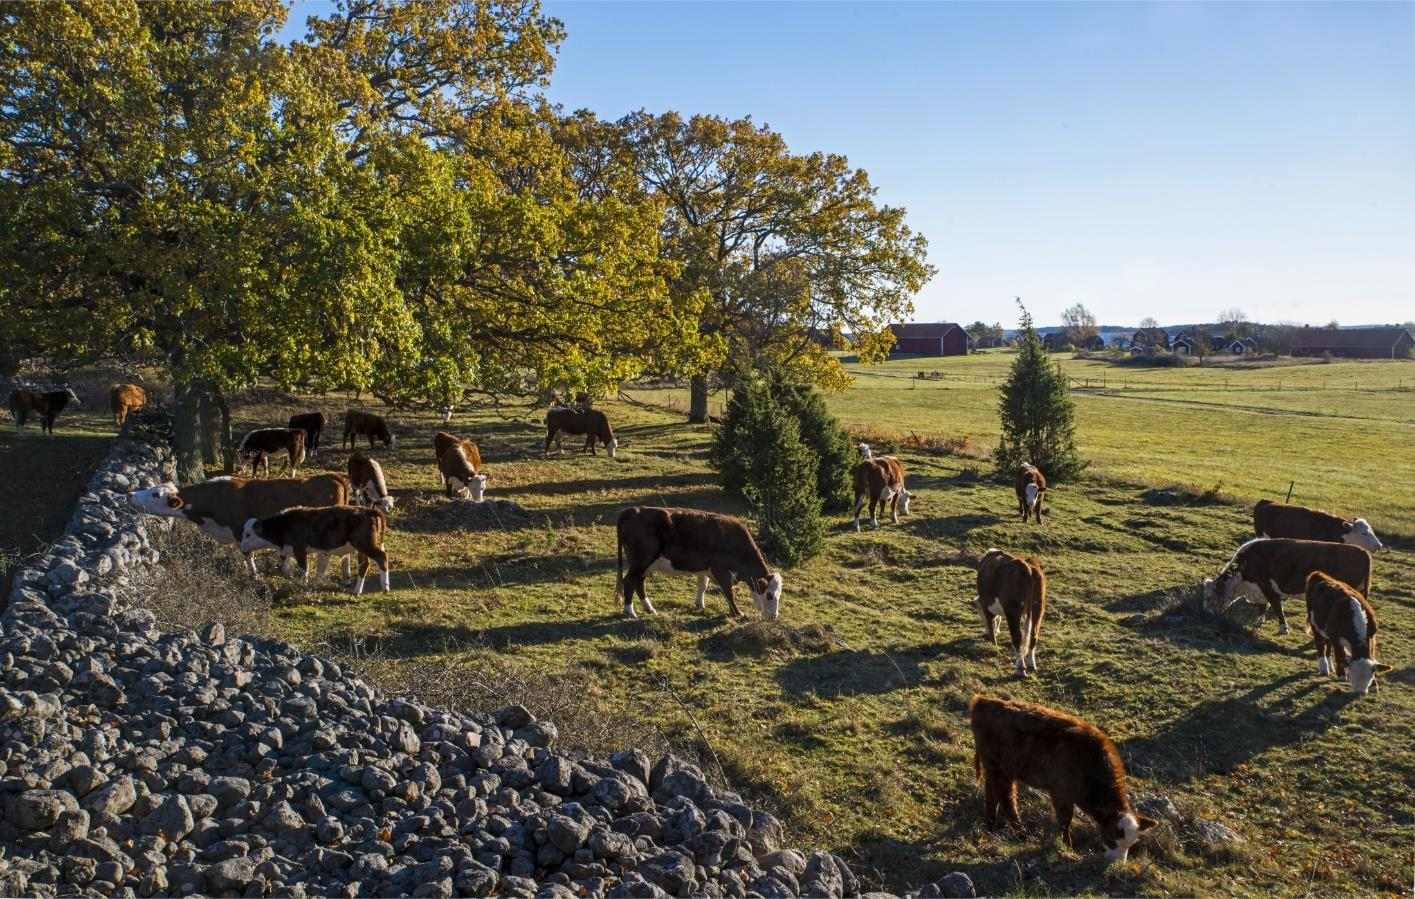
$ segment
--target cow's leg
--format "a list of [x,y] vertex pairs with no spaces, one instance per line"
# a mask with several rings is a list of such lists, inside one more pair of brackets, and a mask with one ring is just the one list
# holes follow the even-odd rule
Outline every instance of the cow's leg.
[[303,546],[296,546],[294,549],[294,554],[303,584],[309,584],[309,573],[307,565],[307,548]]
[[1030,623],[1025,619],[1020,619],[1009,612],[1006,616],[1009,632],[1016,657],[1016,674],[1021,677],[1026,677],[1023,636],[1024,631],[1030,629]]
[[327,574],[330,558],[329,554],[318,554],[317,568],[316,575],[316,580],[323,581]]
[[1329,656],[1331,646],[1325,639],[1314,633],[1314,641],[1318,657],[1318,672],[1320,676],[1329,676],[1332,672]]
[[1269,583],[1260,585],[1261,591],[1277,616],[1279,624],[1278,635],[1286,635],[1289,631],[1289,626],[1282,605],[1282,594],[1270,578]]
[[1038,524],[1042,524],[1043,514],[1043,510],[1044,494],[1039,494],[1035,509],[1035,519]]
[[731,615],[738,617],[746,617],[734,601],[732,574],[729,570],[722,568],[714,568],[711,572],[712,577],[722,591],[727,601]]
[[595,436],[591,433],[587,433],[582,453],[589,453],[593,455],[597,455],[594,444],[595,444]]
[[358,555],[358,576],[354,586],[354,595],[358,596],[362,594],[366,578],[370,565],[370,558],[365,554],[361,552]]
[[880,503],[879,495],[872,495],[870,501],[871,522],[873,527],[879,529],[879,524],[877,514],[877,510]]
[[251,576],[254,577],[258,576],[258,572],[253,553],[243,553],[247,568]]
[[544,449],[543,454],[548,456],[550,447],[555,435],[555,430],[552,428],[548,428],[544,444]]
[[695,602],[696,608],[700,610],[705,610],[705,596],[708,585],[708,574],[699,574],[697,577],[697,590]]
[[997,828],[997,812],[1002,798],[999,791],[1000,779],[993,771],[984,770],[984,819],[985,825],[989,830]]
[[287,556],[280,556],[280,570],[285,577],[295,577],[295,565],[293,559]]
[[995,617],[984,604],[981,596],[977,596],[974,601],[975,606],[981,614],[984,626],[985,636],[992,644],[996,645],[996,624]]
[[1019,508],[1022,522],[1026,523],[1029,519],[1029,510],[1024,497],[1019,496],[1018,500],[1019,502]]
[[1007,778],[1002,783],[999,791],[1003,814],[1006,819],[1020,828],[1022,824],[1017,803],[1017,783],[1015,779]]
[[860,515],[867,499],[866,494],[861,493],[857,493],[853,512],[854,520],[854,525],[857,532],[861,532]]
[[1051,798],[1058,828],[1062,842],[1069,848],[1073,845],[1072,840],[1071,827],[1074,811],[1074,804],[1070,797],[1054,793]]
[[[624,597],[624,616],[631,618],[637,617],[634,607],[634,598],[638,589],[638,578],[643,577],[642,573],[636,572],[632,563],[623,576],[621,584]],[[547,446],[550,441],[547,437]]]
[[1030,632],[1028,636],[1028,648],[1026,656],[1026,667],[1035,674],[1037,670],[1035,654],[1039,638],[1041,619],[1040,610],[1033,609],[1030,621]]
[[903,492],[902,486],[895,492],[891,498],[891,503],[890,507],[892,519],[892,523],[897,524],[899,520],[898,509]]
[[387,593],[391,591],[389,562],[386,552],[382,547],[370,547],[368,554],[378,566],[381,592]]

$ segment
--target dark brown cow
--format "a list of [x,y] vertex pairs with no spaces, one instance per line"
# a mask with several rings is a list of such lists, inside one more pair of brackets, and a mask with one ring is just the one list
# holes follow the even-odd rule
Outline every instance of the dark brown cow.
[[1254,507],[1254,521],[1255,531],[1259,537],[1300,539],[1353,544],[1374,553],[1384,548],[1365,519],[1352,520],[1317,509],[1260,499]]
[[305,447],[312,458],[317,457],[321,436],[326,423],[326,418],[322,412],[315,411],[296,414],[290,417],[288,424],[288,428],[302,430],[305,435]]
[[996,618],[1005,617],[1015,654],[1017,676],[1025,677],[1029,668],[1033,673],[1037,670],[1035,654],[1046,606],[1047,579],[1039,563],[1035,559],[1018,557],[996,549],[989,549],[979,563],[976,576],[977,596],[973,602],[983,619],[986,637],[996,645]]
[[597,440],[606,446],[608,456],[614,458],[619,444],[604,413],[594,409],[584,410],[561,406],[549,408],[545,421],[547,428],[544,451],[548,454],[551,442],[555,441],[558,449],[563,449],[560,443],[562,434],[579,435],[584,434],[586,438],[582,452],[595,453],[595,445]]
[[8,399],[11,412],[14,419],[18,436],[24,436],[25,432],[24,425],[32,413],[41,419],[41,433],[52,437],[54,422],[62,410],[71,403],[75,406],[81,405],[80,400],[71,388],[41,393],[21,388],[12,391]]
[[238,458],[250,467],[251,476],[255,477],[258,469],[263,465],[268,476],[270,471],[269,457],[273,455],[284,455],[287,464],[283,473],[286,477],[294,475],[305,458],[305,432],[299,429],[287,428],[267,428],[254,430],[246,434],[237,450]]
[[319,558],[318,578],[324,576],[329,556],[344,556],[347,570],[349,556],[358,555],[358,576],[353,593],[361,595],[371,560],[378,564],[381,590],[387,593],[390,589],[388,557],[383,547],[387,519],[379,509],[350,506],[317,507],[293,507],[269,517],[249,519],[244,526],[241,547],[247,553],[259,550],[275,550],[285,557],[294,559],[306,583],[310,580],[306,557],[313,551]]
[[348,474],[351,487],[351,502],[356,505],[367,505],[377,507],[386,514],[390,512],[394,505],[394,498],[389,494],[382,469],[377,461],[356,452],[350,458],[348,464]]
[[1315,571],[1322,571],[1346,583],[1365,596],[1369,595],[1371,580],[1371,556],[1366,550],[1349,544],[1302,540],[1258,538],[1245,543],[1214,579],[1204,579],[1203,594],[1207,605],[1226,607],[1242,595],[1259,605],[1270,604],[1278,618],[1280,635],[1290,630],[1281,604],[1284,595],[1304,594],[1308,576]]
[[1346,677],[1353,693],[1363,695],[1373,688],[1378,688],[1376,677],[1392,670],[1392,666],[1380,662],[1375,658],[1378,626],[1373,609],[1367,599],[1344,583],[1321,572],[1313,572],[1306,582],[1307,629],[1313,636],[1319,660],[1318,671],[1323,676],[1331,674],[1334,668],[1337,677]]
[[[291,506],[331,506],[344,504],[348,498],[348,483],[342,476],[326,474],[301,480],[293,479],[258,480],[235,477],[220,477],[180,488],[170,482],[130,494],[129,501],[140,510],[149,514],[185,519],[222,543],[238,546],[245,522],[254,517],[266,517]],[[252,576],[257,573],[254,559],[247,553],[247,565]]]
[[361,436],[367,437],[370,449],[374,446],[375,437],[380,440],[386,448],[396,447],[397,439],[381,416],[371,413],[351,409],[346,411],[344,417],[344,432],[341,447],[347,446],[351,448],[355,446],[357,438]]
[[909,514],[909,507],[914,495],[905,489],[902,463],[895,456],[885,456],[874,458],[868,456],[857,465],[854,474],[855,505],[854,510],[854,523],[856,530],[860,531],[860,513],[868,500],[872,525],[878,529],[877,509],[889,508],[893,522],[897,524],[901,507],[904,514]]
[[128,415],[146,406],[148,402],[147,394],[141,386],[134,384],[117,384],[110,389],[110,410],[113,414],[115,426],[121,429]]
[[1046,480],[1042,472],[1030,463],[1023,463],[1018,469],[1014,481],[1014,488],[1018,501],[1021,518],[1024,523],[1034,516],[1037,523],[1042,521],[1044,500],[1047,489]]
[[1158,823],[1130,809],[1125,770],[1113,741],[1098,728],[1078,718],[1034,704],[975,696],[968,707],[975,744],[974,769],[984,786],[984,817],[988,828],[996,828],[999,807],[1007,820],[1021,826],[1016,793],[1018,783],[1049,793],[1061,836],[1067,846],[1072,846],[1071,825],[1075,807],[1093,819],[1099,829],[1108,859],[1123,861],[1141,833]]
[[617,520],[618,566],[616,570],[616,596],[624,595],[624,615],[635,618],[634,599],[636,592],[648,613],[657,614],[644,589],[649,572],[696,576],[698,581],[696,604],[699,609],[705,608],[705,596],[709,576],[726,597],[732,615],[742,616],[733,596],[734,582],[745,581],[755,605],[765,619],[775,619],[779,613],[783,582],[780,574],[772,572],[747,528],[737,518],[693,509],[653,507],[632,507],[621,512]]

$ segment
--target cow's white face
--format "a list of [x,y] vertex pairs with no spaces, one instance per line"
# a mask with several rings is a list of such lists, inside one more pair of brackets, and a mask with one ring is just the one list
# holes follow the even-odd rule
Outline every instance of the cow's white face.
[[454,410],[451,405],[442,407],[440,411],[441,415],[441,419],[444,424],[449,423],[452,419]]
[[129,494],[128,501],[143,513],[171,517],[181,516],[184,504],[179,495],[179,489],[175,484],[166,483]]
[[1110,823],[1102,828],[1102,838],[1106,850],[1105,855],[1108,861],[1125,861],[1129,850],[1137,841],[1140,834],[1158,822],[1143,816],[1138,816],[1132,812],[1126,812]]
[[479,503],[483,501],[484,491],[488,476],[483,474],[478,474],[466,481],[454,476],[449,478],[449,482],[460,497]]
[[77,395],[71,388],[66,388],[65,393],[68,399],[68,402],[76,406],[81,406],[80,398]]
[[259,532],[259,518],[252,517],[246,521],[243,530],[240,545],[242,552],[249,553],[256,550],[265,549],[279,550],[280,547],[263,538]]
[[374,505],[379,509],[386,514],[391,512],[395,503],[393,496],[385,496],[377,501]]
[[868,444],[862,442],[857,445],[857,449],[860,453],[864,460],[868,460],[872,459],[872,451]]
[[906,514],[908,514],[910,510],[910,503],[915,495],[905,489],[902,494],[902,511]]
[[606,444],[607,454],[610,458],[614,458],[619,444],[617,437],[615,437],[610,439],[608,443]]
[[1229,603],[1237,599],[1238,595],[1245,595],[1257,602],[1265,604],[1266,600],[1257,586],[1244,580],[1237,571],[1227,570],[1220,573],[1217,579],[1205,579],[1203,583],[1203,594],[1205,599],[1211,601],[1218,600]]
[[1383,545],[1378,539],[1367,521],[1363,519],[1356,519],[1350,530],[1343,535],[1343,542],[1359,546],[1370,552],[1375,552],[1383,549]]
[[772,620],[778,618],[783,586],[783,580],[780,573],[774,573],[766,582],[764,591],[758,592],[753,584],[749,588],[755,606],[765,619]]
[[1373,689],[1379,689],[1378,677],[1393,670],[1392,666],[1370,658],[1354,659],[1347,668],[1347,677],[1352,693],[1358,695],[1364,695]]
[[1039,487],[1035,484],[1029,483],[1024,487],[1024,492],[1026,503],[1029,508],[1035,508],[1039,492]]

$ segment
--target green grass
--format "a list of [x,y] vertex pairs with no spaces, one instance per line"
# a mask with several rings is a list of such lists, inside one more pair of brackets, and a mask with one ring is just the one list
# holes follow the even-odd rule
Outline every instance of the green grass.
[[[1229,630],[1188,612],[1184,600],[1251,532],[1248,509],[1231,503],[1147,504],[1142,486],[1104,478],[1055,488],[1050,519],[1042,527],[1018,524],[1011,489],[986,479],[977,459],[904,451],[915,515],[858,535],[838,513],[823,556],[787,574],[783,628],[810,632],[800,649],[774,629],[728,620],[720,596],[696,612],[692,579],[650,578],[657,618],[624,621],[614,594],[614,517],[630,503],[677,504],[742,513],[719,492],[706,464],[707,432],[674,416],[606,403],[622,442],[619,460],[570,454],[540,458],[538,412],[511,421],[490,413],[460,414],[452,429],[477,440],[490,475],[489,496],[515,498],[525,515],[487,518],[441,496],[429,442],[439,425],[430,415],[390,414],[406,435],[395,453],[378,450],[397,501],[389,537],[394,591],[355,598],[330,582],[310,590],[284,587],[275,626],[298,644],[317,648],[334,633],[376,641],[392,666],[565,668],[593,671],[580,699],[609,720],[653,724],[681,744],[711,749],[732,787],[782,813],[797,845],[826,846],[848,857],[869,884],[897,890],[960,869],[971,873],[982,894],[1363,894],[1406,891],[1412,863],[1412,633],[1415,629],[1415,553],[1409,540],[1379,556],[1373,600],[1382,623],[1381,656],[1397,668],[1382,693],[1351,701],[1334,680],[1321,680],[1306,636]],[[1052,841],[1049,805],[1034,793],[1023,804],[1026,834],[986,832],[973,773],[965,703],[976,692],[1038,701],[1084,715],[1118,741],[1138,793],[1163,792],[1181,806],[1181,820],[1146,837],[1126,867],[1102,867],[1089,823],[1071,852]],[[1037,556],[1051,576],[1053,593],[1038,655],[1041,676],[1018,682],[1003,648],[984,644],[974,612],[972,557],[991,545]],[[985,388],[870,387],[862,377],[859,389],[835,400],[870,424],[896,427],[981,420]],[[1175,417],[1145,412],[1162,404],[1128,397],[1084,399],[1148,414],[1153,432],[1101,470],[1174,479],[1169,467],[1187,459],[1201,485],[1242,454],[1211,460],[1216,443],[1157,432]],[[1320,455],[1309,445],[1302,454],[1247,460],[1243,476],[1265,483],[1314,477],[1301,460]],[[1193,835],[1194,816],[1221,820],[1248,838],[1237,852],[1205,845]],[[1381,491],[1358,479],[1325,485],[1331,507],[1364,510]],[[238,410],[244,425],[276,423],[309,404],[283,402]],[[1324,447],[1355,438],[1345,419],[1314,415]],[[1094,414],[1087,413],[1082,446],[1099,456]],[[341,471],[347,454],[327,449],[322,467]],[[1118,420],[1103,432],[1118,449],[1126,430]],[[1288,418],[1264,414],[1253,427],[1276,427]],[[322,405],[336,422],[342,402]],[[1393,496],[1384,520],[1398,520]]]

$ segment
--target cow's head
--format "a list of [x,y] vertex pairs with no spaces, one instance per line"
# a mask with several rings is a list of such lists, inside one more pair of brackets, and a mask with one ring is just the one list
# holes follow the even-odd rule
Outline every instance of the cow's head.
[[394,496],[388,495],[377,500],[373,505],[381,511],[386,514],[391,512],[395,504]]
[[1347,668],[1347,678],[1352,693],[1358,695],[1364,695],[1373,689],[1378,689],[1376,678],[1393,670],[1392,666],[1378,661],[1372,658],[1360,658],[1352,661]]
[[1376,536],[1366,519],[1355,519],[1343,535],[1343,542],[1359,546],[1370,552],[1375,552],[1383,549],[1383,545]]
[[607,455],[611,458],[614,458],[619,444],[617,437],[611,437],[609,441],[606,444]]
[[861,442],[856,447],[863,459],[868,461],[872,459],[872,451],[868,444]]
[[67,398],[67,401],[75,406],[81,406],[81,401],[72,388],[65,388],[65,394]]
[[755,606],[765,619],[772,620],[778,618],[783,586],[783,580],[780,573],[774,573],[768,578],[759,578],[749,582],[749,588]]
[[1132,811],[1126,810],[1100,827],[1107,860],[1124,862],[1130,849],[1138,839],[1140,834],[1154,826],[1158,822],[1143,815],[1138,815]]
[[915,495],[906,489],[902,491],[902,510],[905,514],[909,514],[910,508],[910,504]]
[[488,476],[484,474],[476,474],[466,481],[456,476],[449,477],[449,483],[459,497],[479,503],[483,501],[484,491]]
[[252,517],[245,522],[240,543],[241,552],[247,553],[263,549],[273,549],[279,551],[281,547],[266,539],[263,532],[261,519]]
[[1041,490],[1037,484],[1028,482],[1024,488],[1024,494],[1026,503],[1029,508],[1035,508]]
[[169,482],[129,494],[128,502],[143,513],[172,517],[181,515],[185,504],[180,495],[178,486]]
[[446,424],[451,422],[454,410],[453,406],[449,405],[445,405],[439,409],[441,417],[442,423]]

